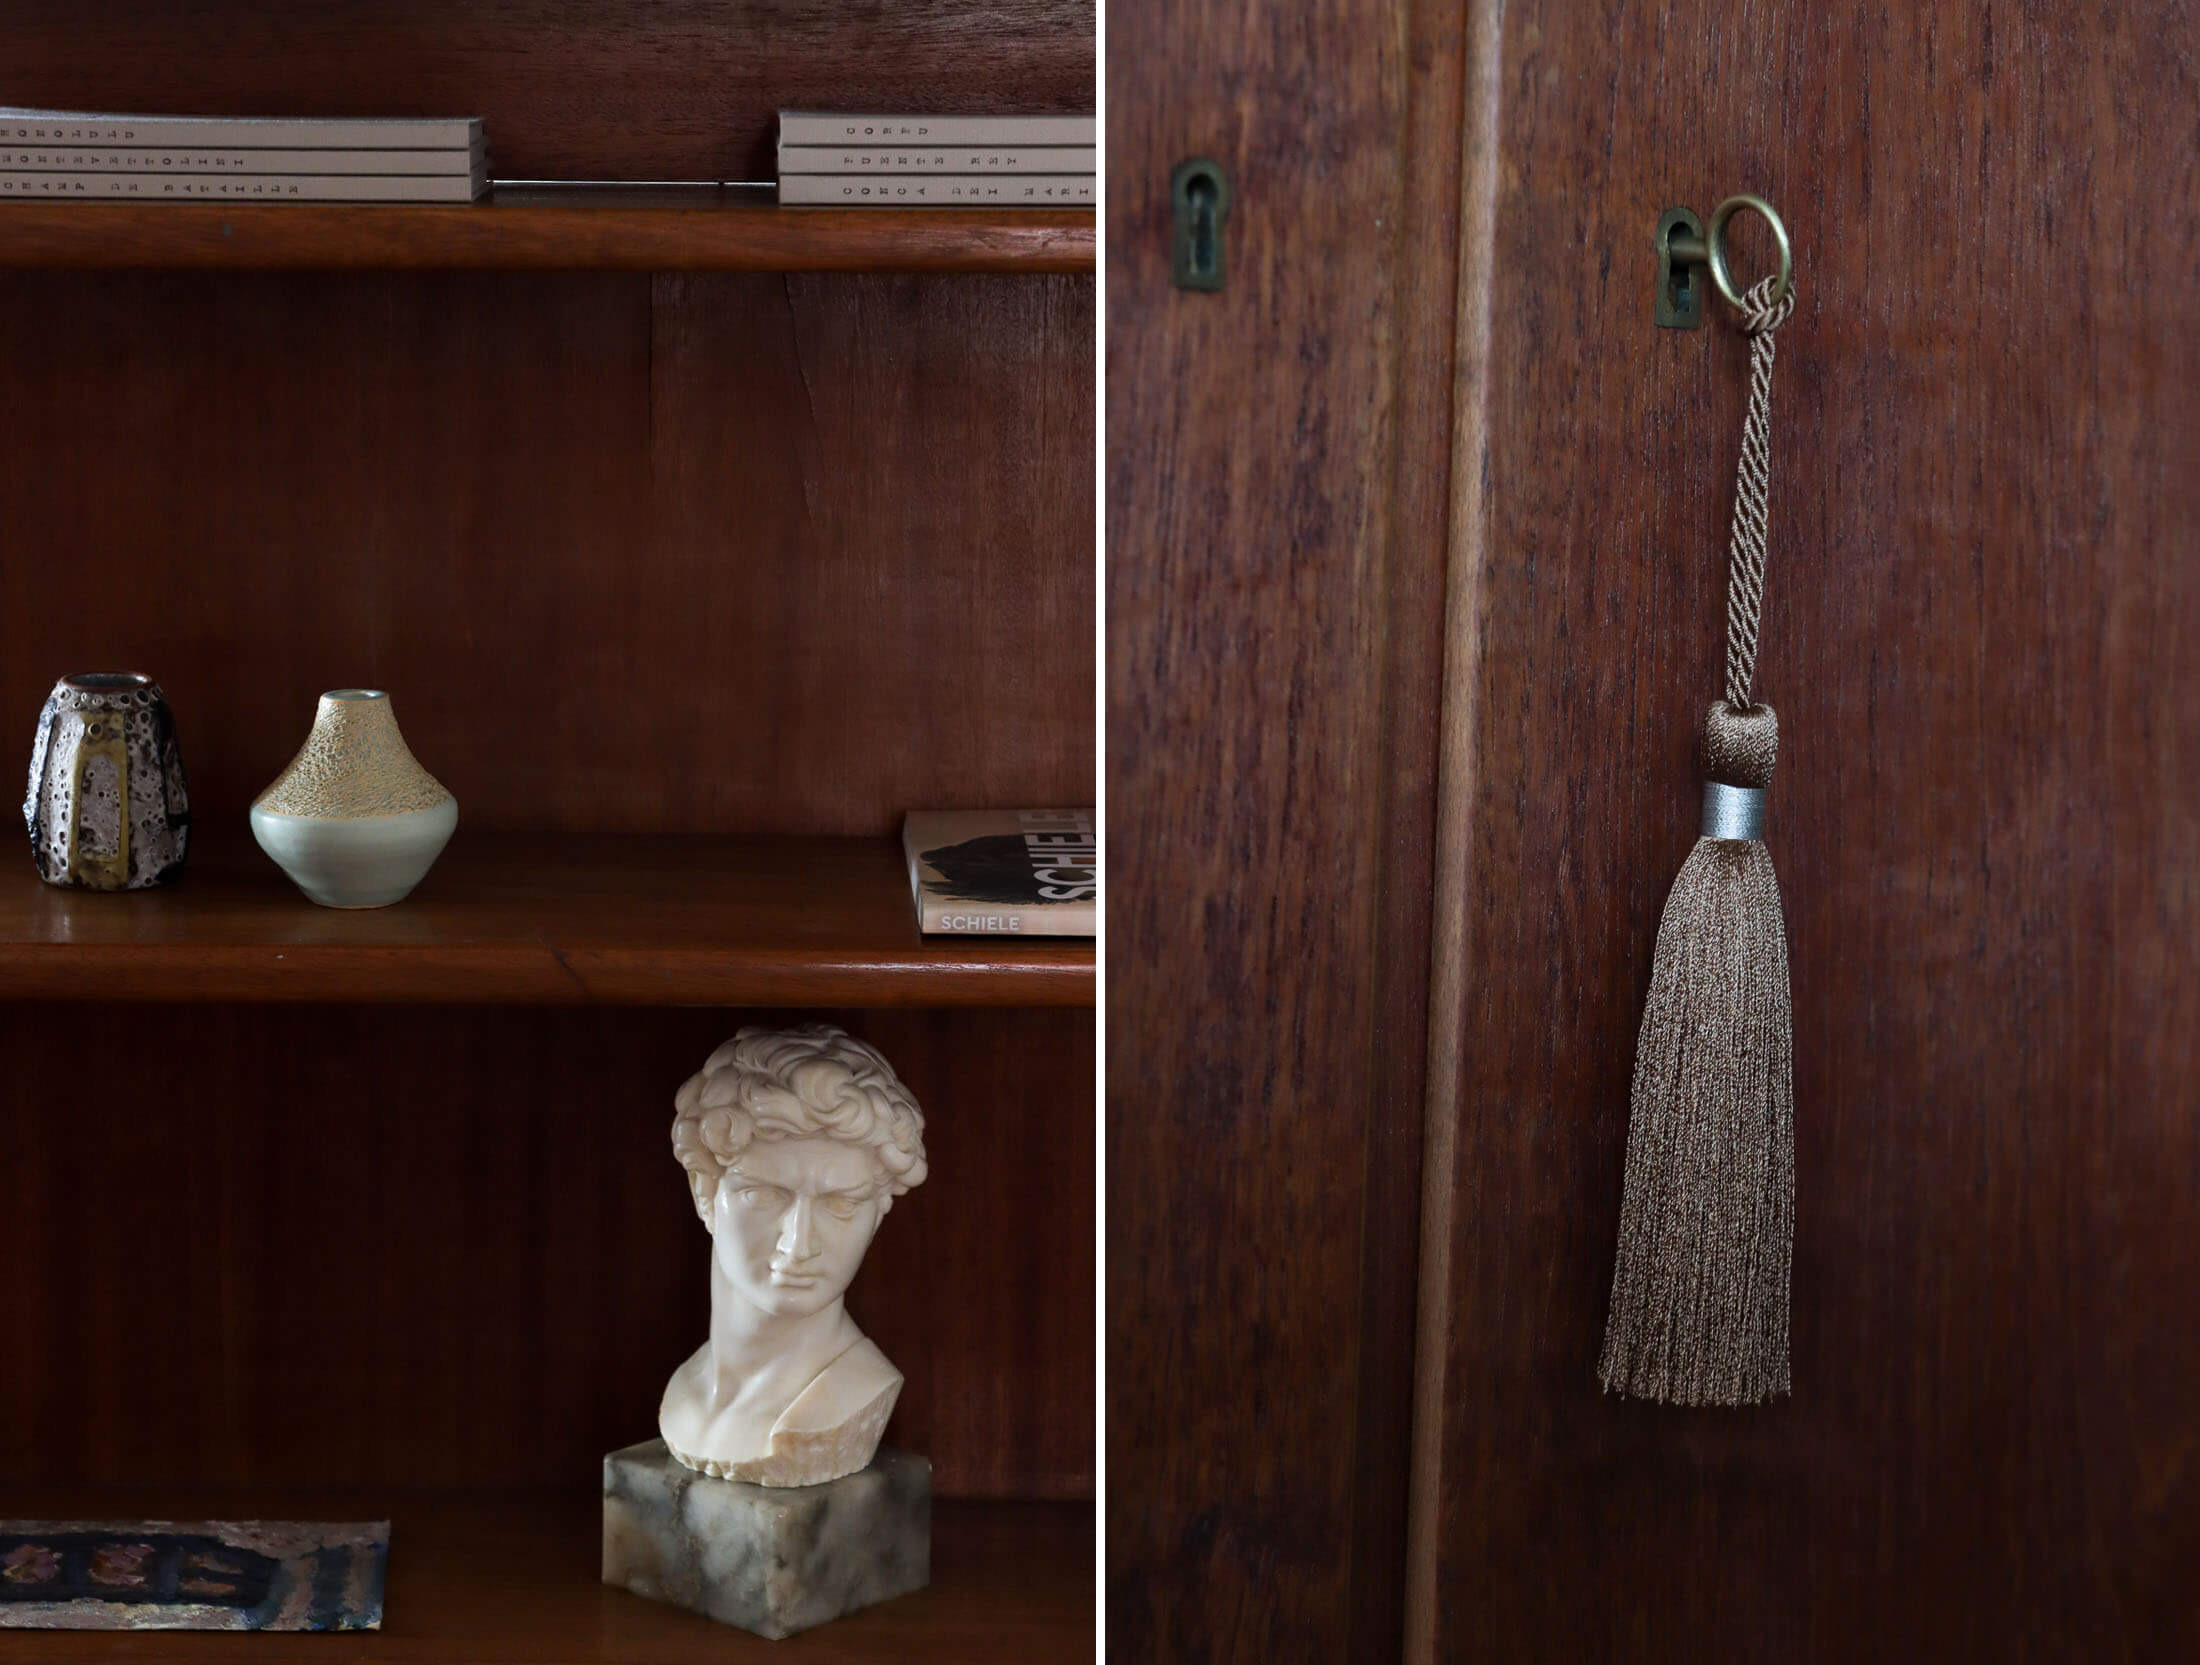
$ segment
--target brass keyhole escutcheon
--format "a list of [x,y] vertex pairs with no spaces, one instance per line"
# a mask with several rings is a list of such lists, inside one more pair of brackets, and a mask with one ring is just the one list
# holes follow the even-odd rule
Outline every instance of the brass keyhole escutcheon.
[[1655,237],[1659,264],[1655,311],[1657,325],[1662,328],[1698,329],[1703,322],[1703,225],[1696,215],[1685,207],[1668,208],[1660,217]]
[[1180,163],[1172,174],[1171,191],[1175,222],[1175,241],[1172,276],[1176,287],[1199,291],[1218,291],[1223,287],[1226,269],[1224,231],[1231,200],[1229,183],[1219,164],[1207,158],[1193,158]]

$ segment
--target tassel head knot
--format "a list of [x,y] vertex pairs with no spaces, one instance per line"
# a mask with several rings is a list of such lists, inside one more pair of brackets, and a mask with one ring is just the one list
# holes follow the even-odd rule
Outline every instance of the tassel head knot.
[[1771,705],[1760,702],[1739,709],[1721,699],[1709,708],[1702,733],[1701,756],[1704,771],[1711,780],[1732,786],[1760,789],[1769,788],[1774,774],[1778,740],[1777,716]]

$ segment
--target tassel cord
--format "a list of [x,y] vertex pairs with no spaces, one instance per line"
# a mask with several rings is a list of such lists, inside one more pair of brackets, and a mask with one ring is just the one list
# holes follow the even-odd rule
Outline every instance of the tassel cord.
[[1743,327],[1750,339],[1750,388],[1743,428],[1730,535],[1727,617],[1726,700],[1735,711],[1750,707],[1758,645],[1767,556],[1770,475],[1771,393],[1776,352],[1775,333],[1791,314],[1796,300],[1793,284],[1775,306],[1767,304],[1776,280],[1767,276],[1744,294]]

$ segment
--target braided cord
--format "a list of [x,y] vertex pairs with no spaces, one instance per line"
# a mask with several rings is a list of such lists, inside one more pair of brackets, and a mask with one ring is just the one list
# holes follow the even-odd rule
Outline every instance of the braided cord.
[[1750,391],[1743,429],[1731,531],[1727,619],[1726,701],[1737,712],[1749,707],[1756,663],[1766,566],[1770,469],[1770,402],[1775,353],[1774,333],[1791,315],[1796,300],[1793,284],[1775,306],[1766,304],[1776,280],[1768,275],[1743,295],[1743,328],[1750,338]]

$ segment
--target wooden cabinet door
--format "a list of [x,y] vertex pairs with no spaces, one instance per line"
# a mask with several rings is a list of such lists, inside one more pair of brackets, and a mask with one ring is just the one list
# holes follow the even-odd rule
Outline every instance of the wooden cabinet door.
[[[1205,1],[1110,7],[1110,1638],[1124,1660],[2166,1660],[2200,1630],[2200,636],[2200,99],[2193,18],[2176,5],[1580,6],[1351,0],[1283,11]],[[1660,906],[1695,831],[1694,725],[1717,686],[1725,541],[1746,355],[1719,302],[1700,333],[1653,327],[1651,233],[1661,209],[1748,189],[1777,203],[1794,234],[1801,307],[1780,338],[1762,693],[1783,717],[1770,825],[1793,958],[1798,1135],[1793,1399],[1761,1411],[1679,1412],[1605,1398],[1594,1373],[1612,1266],[1632,1053]],[[1167,167],[1198,151],[1233,169],[1229,283],[1215,296],[1169,288]]]
[[[2182,8],[1941,3],[1882,9],[1508,6],[1469,127],[1497,138],[1466,170],[1494,255],[1463,315],[1487,320],[1489,356],[1460,386],[1481,502],[1455,524],[1431,1111],[1410,1657],[1417,1659],[2166,1660],[2200,1639],[2200,825],[2200,220],[2193,20]],[[1770,582],[1759,687],[1783,717],[1770,829],[1792,949],[1798,1135],[1792,1399],[1766,1411],[1679,1412],[1602,1397],[1592,1369],[1610,1281],[1631,1058],[1659,907],[1694,831],[1693,727],[1714,683],[1744,349],[1724,317],[1697,334],[1652,329],[1648,234],[1660,209],[1745,189],[1769,196],[1793,228],[1802,302],[1778,340]]]
[[[1434,45],[1414,68],[1394,0],[1330,0],[1313,7],[1133,0],[1111,16],[1109,67],[1108,575],[1108,1595],[1110,1654],[1125,1661],[1395,1661],[1400,1635],[1436,743],[1452,330],[1449,266],[1456,178],[1415,168],[1407,91],[1428,83],[1455,101],[1428,125],[1455,147],[1457,64]],[[1170,172],[1193,155],[1221,163],[1232,191],[1219,293],[1172,287]]]

